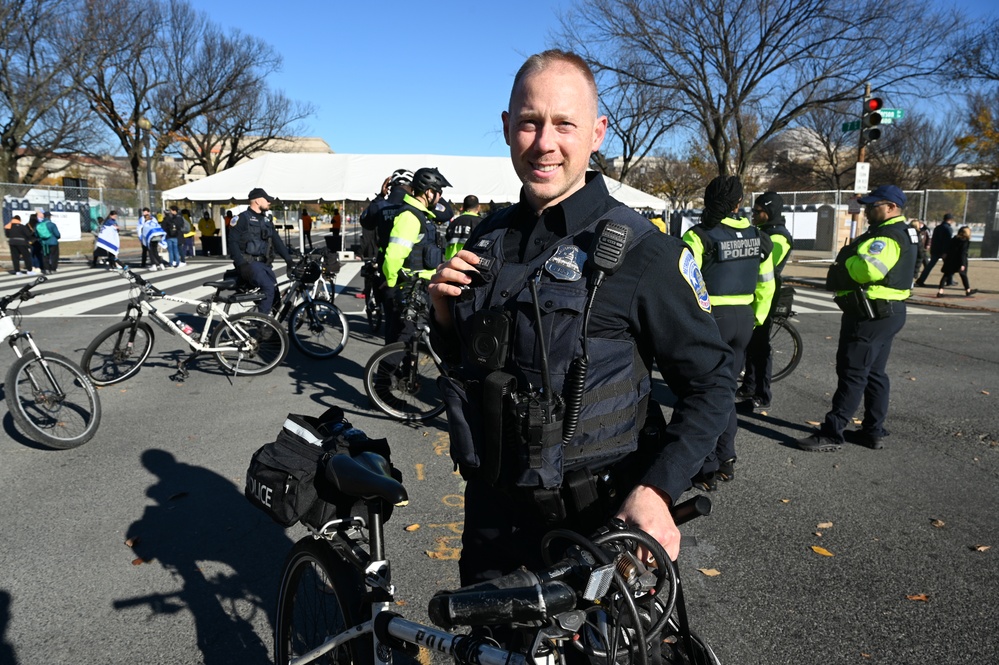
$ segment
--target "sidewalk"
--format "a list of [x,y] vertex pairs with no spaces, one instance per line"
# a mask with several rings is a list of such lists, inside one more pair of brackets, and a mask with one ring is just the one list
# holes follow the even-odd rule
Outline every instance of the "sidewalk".
[[[944,297],[936,298],[937,286],[942,275],[939,261],[927,281],[927,287],[913,287],[912,294],[908,302],[919,305],[993,312],[999,312],[999,260],[973,259],[969,263],[968,272],[971,288],[978,291],[972,297],[965,297],[959,277],[955,276],[955,286],[946,288]],[[792,253],[792,260],[785,266],[782,276],[785,283],[824,289],[825,277],[831,262],[830,260],[818,260],[796,259]]]

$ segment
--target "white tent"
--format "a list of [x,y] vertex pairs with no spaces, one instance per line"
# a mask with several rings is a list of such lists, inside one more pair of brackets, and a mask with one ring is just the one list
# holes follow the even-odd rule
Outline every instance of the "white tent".
[[[399,168],[414,170],[423,167],[437,167],[454,187],[445,191],[445,198],[459,203],[467,194],[475,194],[482,202],[509,203],[518,201],[521,184],[508,157],[471,157],[436,155],[378,155],[291,153],[271,153],[197,181],[163,192],[163,200],[224,203],[234,200],[243,200],[253,187],[262,187],[271,195],[287,203],[321,201],[364,201],[374,197],[386,177]],[[666,208],[666,202],[609,178],[604,178],[612,196],[630,207],[662,210]]]

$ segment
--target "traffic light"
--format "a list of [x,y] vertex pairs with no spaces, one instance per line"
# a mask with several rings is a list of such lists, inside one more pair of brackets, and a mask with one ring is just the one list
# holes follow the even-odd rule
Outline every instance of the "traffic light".
[[861,147],[874,142],[881,138],[882,131],[879,126],[882,122],[882,116],[879,111],[883,106],[883,102],[881,98],[873,97],[866,97],[863,101],[863,108],[861,122]]

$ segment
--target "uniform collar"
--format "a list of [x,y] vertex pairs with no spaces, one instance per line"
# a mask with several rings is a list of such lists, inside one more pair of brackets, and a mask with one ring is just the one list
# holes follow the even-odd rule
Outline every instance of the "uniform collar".
[[522,189],[519,205],[524,212],[530,211],[536,219],[544,218],[547,226],[563,237],[571,236],[584,229],[591,223],[594,213],[599,214],[609,197],[609,193],[603,178],[596,171],[588,171],[585,175],[585,183],[583,187],[556,205],[548,207],[538,216],[526,201]]

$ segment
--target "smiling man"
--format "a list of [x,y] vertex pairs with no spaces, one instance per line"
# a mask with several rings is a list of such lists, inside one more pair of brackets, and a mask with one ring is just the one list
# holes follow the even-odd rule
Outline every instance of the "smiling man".
[[[438,269],[430,287],[438,349],[450,350],[455,368],[445,387],[452,457],[466,480],[463,544],[460,567],[463,584],[490,579],[522,566],[541,566],[540,538],[557,525],[588,534],[615,515],[648,531],[676,558],[680,537],[668,509],[690,486],[689,480],[710,450],[733,398],[732,353],[720,339],[696,261],[680,240],[658,232],[645,218],[611,198],[601,176],[586,172],[591,153],[599,149],[606,135],[608,118],[599,114],[596,85],[587,64],[577,55],[553,50],[529,57],[515,77],[508,110],[502,113],[504,135],[523,188],[519,202],[486,218],[474,230],[464,248]],[[678,400],[669,426],[650,394],[650,367],[654,360]],[[610,262],[591,259],[597,236],[613,257]]]

